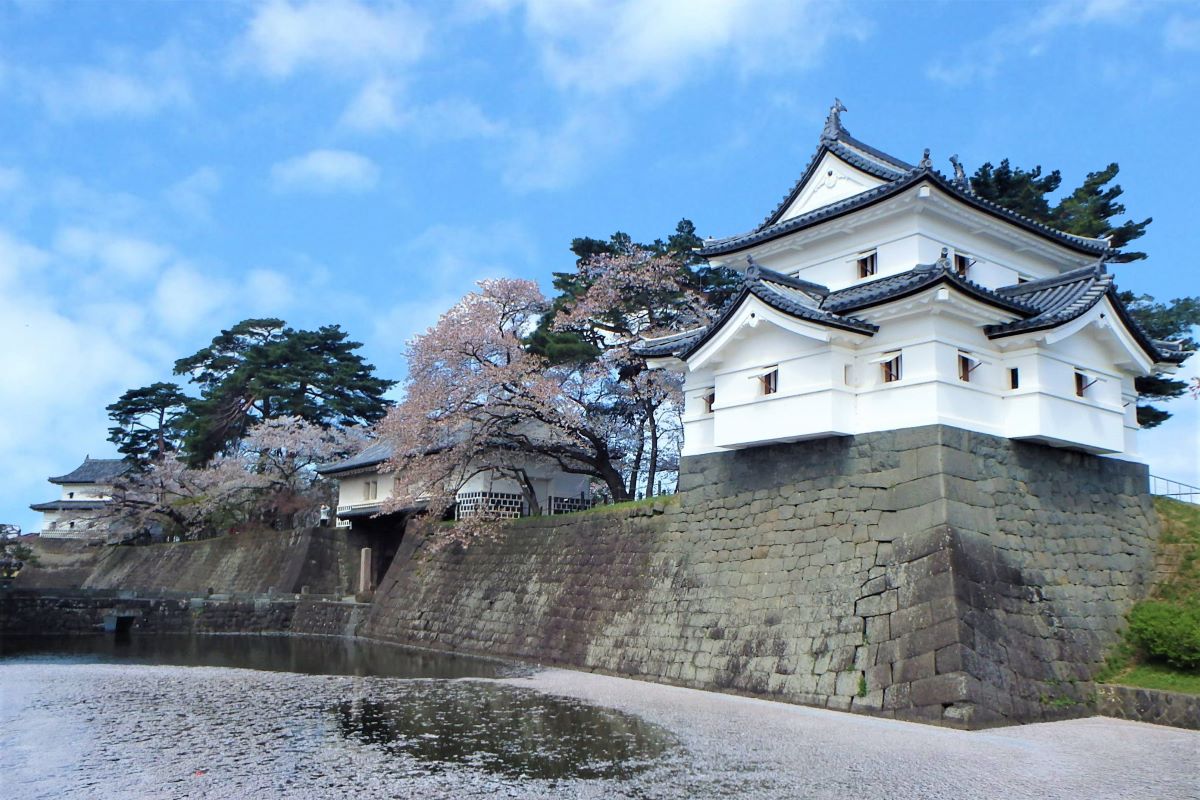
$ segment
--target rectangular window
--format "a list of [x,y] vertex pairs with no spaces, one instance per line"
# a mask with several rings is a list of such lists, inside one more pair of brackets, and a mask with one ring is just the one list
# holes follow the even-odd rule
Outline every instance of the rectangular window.
[[849,364],[845,364],[843,371],[843,378],[845,386],[853,386],[854,380],[853,366]]
[[377,499],[378,481],[372,480],[365,482],[363,488],[363,500],[372,500]]
[[767,395],[776,393],[778,388],[778,369],[776,368],[760,376],[762,394]]
[[705,414],[712,414],[715,401],[715,389],[702,396],[703,410]]
[[971,374],[977,362],[975,362],[967,355],[960,353],[958,356],[958,376],[960,381],[967,382],[971,382]]
[[1010,389],[1019,389],[1019,372],[1018,368],[1009,368],[1009,379]]
[[857,261],[859,278],[865,278],[873,276],[877,273],[877,252],[872,252],[859,257]]
[[962,278],[967,278],[969,269],[973,262],[969,256],[956,253],[954,256],[954,268],[957,275]]
[[902,355],[898,353],[892,357],[881,363],[882,375],[882,379],[885,383],[901,381],[902,373]]

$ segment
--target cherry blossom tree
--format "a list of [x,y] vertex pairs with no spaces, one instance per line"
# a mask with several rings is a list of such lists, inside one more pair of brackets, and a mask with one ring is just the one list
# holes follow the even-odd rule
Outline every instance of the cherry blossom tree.
[[666,371],[646,369],[645,361],[631,352],[632,345],[642,338],[660,335],[705,322],[714,310],[689,267],[673,254],[632,247],[619,253],[600,253],[580,262],[578,284],[587,287],[563,303],[552,324],[557,331],[572,331],[597,348],[599,366],[617,376],[626,397],[623,415],[628,424],[627,495],[636,495],[645,463],[645,495],[655,494],[657,477],[661,467],[677,468],[678,448],[681,442],[682,376]]
[[389,506],[393,509],[423,503],[435,519],[453,504],[455,492],[473,476],[485,470],[515,479],[523,488],[529,508],[536,509],[543,498],[534,497],[529,465],[551,465],[566,472],[591,476],[606,486],[616,500],[629,496],[618,465],[620,439],[607,408],[619,401],[608,370],[591,364],[581,368],[550,365],[545,358],[529,351],[524,340],[548,306],[536,284],[527,280],[486,280],[441,317],[435,325],[409,343],[406,397],[379,425],[379,432],[393,445],[393,467],[401,477]]
[[337,428],[325,428],[294,415],[265,420],[250,428],[236,450],[218,457],[205,466],[194,467],[172,454],[151,461],[144,469],[128,472],[114,485],[113,502],[106,511],[117,529],[132,531],[161,530],[185,538],[202,538],[245,525],[290,527],[299,514],[316,509],[329,494],[313,467],[342,458],[361,447],[364,440],[359,433]]

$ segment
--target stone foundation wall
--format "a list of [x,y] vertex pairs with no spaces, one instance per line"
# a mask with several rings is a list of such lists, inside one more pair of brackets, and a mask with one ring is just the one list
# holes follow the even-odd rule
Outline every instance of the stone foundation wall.
[[355,635],[358,622],[364,617],[365,605],[310,598],[282,597],[138,597],[129,592],[50,590],[8,590],[0,593],[0,635],[67,635],[103,632],[106,617],[119,616],[131,619],[131,632],[147,634],[244,633],[290,633],[316,635]]
[[149,593],[228,594],[307,593],[342,596],[354,593],[357,583],[359,538],[354,533],[332,528],[317,528],[288,532],[273,531],[238,534],[193,542],[169,543],[130,547],[95,546],[62,540],[41,540],[34,543],[41,565],[25,568],[13,583],[17,588],[122,590]]
[[678,497],[652,507],[523,521],[511,527],[502,540],[434,553],[423,547],[397,557],[363,629],[365,635],[398,642],[554,663],[690,686],[755,694],[792,702],[968,727],[1080,715],[1091,688],[1087,683],[1115,639],[1128,606],[1146,592],[1158,526],[1146,490],[1145,467],[938,426],[686,458]]
[[1123,686],[1105,685],[1097,688],[1097,713],[1105,716],[1195,730],[1200,730],[1200,696]]

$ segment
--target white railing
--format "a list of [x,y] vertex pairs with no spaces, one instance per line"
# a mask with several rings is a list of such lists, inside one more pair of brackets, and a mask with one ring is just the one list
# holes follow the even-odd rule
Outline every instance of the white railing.
[[1150,488],[1151,494],[1166,497],[1193,504],[1200,504],[1200,487],[1187,484],[1158,476],[1150,475]]

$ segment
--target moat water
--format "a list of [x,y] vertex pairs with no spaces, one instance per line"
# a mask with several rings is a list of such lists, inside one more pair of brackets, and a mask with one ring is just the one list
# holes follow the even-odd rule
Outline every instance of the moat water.
[[136,636],[6,638],[0,643],[0,794],[7,798],[332,796],[365,790],[391,796],[483,796],[503,787],[537,787],[539,791],[583,783],[616,787],[663,763],[674,745],[667,731],[629,714],[500,682],[532,673],[531,668],[495,661],[339,639],[250,635]]
[[695,800],[707,798],[841,800],[848,798],[967,800],[1124,800],[1132,798],[1200,799],[1200,732],[1098,718],[969,733],[565,670],[542,669],[341,640],[250,636],[131,638],[0,640],[0,800],[164,800],[470,798]]

